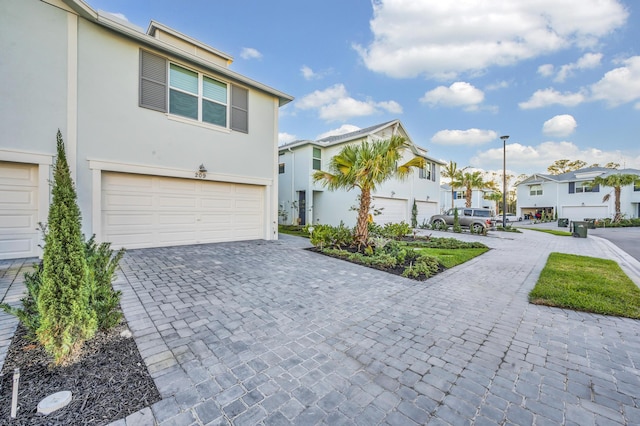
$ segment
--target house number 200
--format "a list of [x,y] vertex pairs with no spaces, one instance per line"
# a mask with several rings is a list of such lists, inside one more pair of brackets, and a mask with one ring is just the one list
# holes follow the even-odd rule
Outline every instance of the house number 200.
[[206,178],[206,173],[204,172],[195,172],[195,177],[198,178],[202,179]]

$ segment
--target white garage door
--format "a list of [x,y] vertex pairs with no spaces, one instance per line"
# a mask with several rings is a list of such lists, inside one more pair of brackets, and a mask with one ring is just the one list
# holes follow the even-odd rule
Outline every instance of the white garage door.
[[38,255],[38,214],[38,165],[6,162],[0,162],[0,259],[7,259],[29,257]]
[[607,206],[563,206],[561,209],[561,215],[558,217],[567,218],[573,221],[581,221],[586,218],[600,219],[603,218],[608,217],[608,210]]
[[373,197],[372,202],[373,205],[376,210],[381,210],[381,214],[374,217],[374,222],[378,224],[393,223],[398,223],[402,221],[408,222],[407,207],[407,200],[391,198],[377,197]]
[[421,201],[415,201],[418,209],[417,221],[418,227],[424,223],[428,223],[431,216],[438,214],[437,202]]
[[102,184],[102,216],[103,240],[111,242],[114,247],[139,248],[257,239],[264,239],[264,190],[263,186],[119,173],[103,173]]

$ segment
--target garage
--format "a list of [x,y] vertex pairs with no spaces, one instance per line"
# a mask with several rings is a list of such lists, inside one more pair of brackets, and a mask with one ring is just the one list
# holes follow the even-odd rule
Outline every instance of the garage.
[[258,239],[264,239],[264,186],[222,182],[110,172],[103,172],[102,177],[102,220],[103,240],[111,242],[114,247],[141,248]]
[[373,197],[372,202],[374,209],[379,211],[382,213],[374,216],[374,222],[378,224],[394,223],[398,223],[402,221],[408,222],[408,212],[407,208],[408,202],[404,199],[400,199],[380,197]]
[[428,223],[432,215],[438,214],[438,206],[436,202],[424,201],[417,201],[416,199],[416,203],[418,211],[417,218],[417,222],[418,226]]
[[561,213],[558,217],[567,218],[573,221],[581,221],[586,218],[600,219],[608,217],[608,206],[563,206],[561,209]]
[[0,162],[0,259],[6,259],[30,257],[38,255],[38,243],[39,239],[38,222],[38,165],[9,162]]

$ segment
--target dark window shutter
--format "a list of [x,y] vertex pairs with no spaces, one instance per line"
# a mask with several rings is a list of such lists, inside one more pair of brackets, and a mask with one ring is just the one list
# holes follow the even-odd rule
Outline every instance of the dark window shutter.
[[436,177],[435,175],[436,171],[436,167],[435,163],[431,163],[431,180],[435,182],[436,181]]
[[231,85],[231,129],[237,131],[248,133],[248,90],[234,85]]
[[592,188],[592,192],[599,192],[599,184],[594,184]]
[[143,50],[140,50],[140,75],[139,98],[139,106],[163,112],[167,112],[167,63],[165,58],[159,56]]
[[569,182],[569,189],[568,191],[570,194],[575,193],[575,182]]

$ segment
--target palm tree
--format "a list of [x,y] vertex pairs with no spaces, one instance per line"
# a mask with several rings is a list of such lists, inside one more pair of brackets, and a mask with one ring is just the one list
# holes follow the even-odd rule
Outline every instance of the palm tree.
[[440,170],[443,177],[450,179],[451,195],[451,208],[454,208],[454,201],[455,189],[461,186],[460,182],[462,173],[466,168],[460,169],[457,168],[457,163],[450,160],[448,164]]
[[503,198],[502,192],[498,190],[495,190],[487,194],[484,195],[484,199],[486,199],[494,202],[496,206],[496,214],[501,214],[500,211],[501,208],[499,206]]
[[472,193],[473,189],[482,189],[486,184],[480,171],[475,171],[473,172],[466,172],[462,174],[460,182],[461,186],[465,188],[465,206],[470,209],[472,202]]
[[415,157],[404,164],[397,166],[398,161],[402,159],[403,152],[410,147],[405,137],[394,136],[389,139],[369,142],[365,141],[358,145],[347,145],[330,160],[328,172],[320,170],[313,174],[313,182],[320,182],[330,190],[359,188],[360,192],[358,213],[355,240],[359,246],[366,246],[368,238],[368,216],[371,206],[371,194],[381,184],[394,177],[404,179],[412,172],[413,168],[420,168],[425,166],[425,158]]
[[[614,173],[607,176],[598,176],[593,180],[594,184],[610,187],[614,188],[614,195],[615,215],[613,221],[618,223],[622,218],[620,201],[621,187],[631,185],[640,180],[640,176],[635,174]],[[608,193],[603,198],[603,202],[609,201],[611,193]]]

